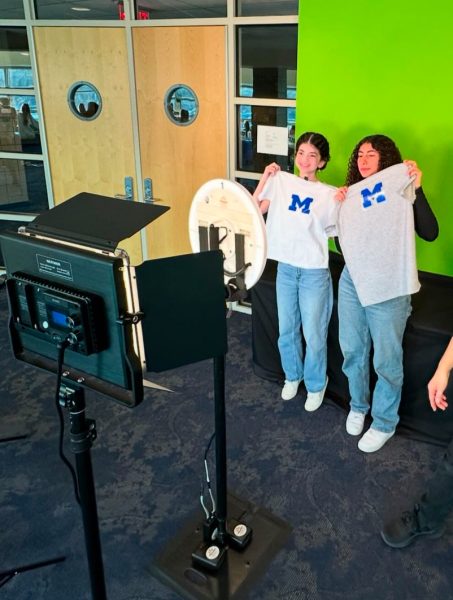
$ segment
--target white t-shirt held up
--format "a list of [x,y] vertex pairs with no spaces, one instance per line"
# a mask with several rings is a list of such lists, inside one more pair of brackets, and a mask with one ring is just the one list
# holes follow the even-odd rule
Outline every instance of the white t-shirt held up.
[[312,182],[286,172],[280,171],[268,178],[258,200],[269,200],[270,202],[266,226],[268,246],[268,258],[300,268],[328,268],[328,237],[336,235],[336,225],[339,203],[334,200],[335,187],[319,182]]

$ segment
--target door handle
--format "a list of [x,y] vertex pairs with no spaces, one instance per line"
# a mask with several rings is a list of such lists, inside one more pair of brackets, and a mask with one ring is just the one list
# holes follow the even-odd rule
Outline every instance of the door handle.
[[125,193],[123,194],[115,194],[114,197],[119,199],[128,200],[134,200],[133,187],[133,178],[127,175],[124,179],[124,189]]
[[153,203],[156,201],[161,201],[161,198],[158,198],[154,197],[153,192],[153,183],[151,178],[146,178],[143,180],[144,192],[144,202],[147,203]]
[[152,179],[150,178],[146,178],[143,180],[144,188],[144,201],[149,203],[154,202],[153,194]]

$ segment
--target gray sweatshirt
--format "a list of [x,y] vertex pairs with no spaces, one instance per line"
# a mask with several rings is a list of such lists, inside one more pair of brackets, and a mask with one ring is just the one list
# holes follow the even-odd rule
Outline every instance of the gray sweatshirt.
[[362,306],[367,306],[420,291],[416,261],[413,203],[416,197],[413,182],[409,177],[407,166],[401,163],[381,171],[349,187],[348,193],[340,208],[338,224],[338,235],[345,261]]

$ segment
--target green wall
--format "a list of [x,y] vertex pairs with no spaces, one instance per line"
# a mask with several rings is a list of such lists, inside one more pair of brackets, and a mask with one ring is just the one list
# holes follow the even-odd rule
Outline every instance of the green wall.
[[324,0],[320,2],[300,0],[299,19],[296,132],[314,130],[323,133],[330,141],[332,159],[323,175],[324,180],[335,185],[344,184],[348,158],[355,144],[366,134],[382,133],[394,138],[404,157],[416,160],[423,172],[423,187],[440,224],[440,235],[433,244],[417,239],[418,265],[420,269],[453,276],[453,45],[452,41],[453,3],[449,0],[374,0]]

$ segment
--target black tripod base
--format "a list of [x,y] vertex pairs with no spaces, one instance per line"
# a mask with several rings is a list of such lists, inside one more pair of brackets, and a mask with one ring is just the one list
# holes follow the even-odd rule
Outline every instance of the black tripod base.
[[32,570],[37,569],[62,562],[65,560],[65,556],[62,556],[42,561],[18,566],[7,570],[0,573],[0,588],[9,581],[15,576],[21,573]]
[[22,440],[27,438],[28,436],[28,434],[20,434],[22,435],[18,435],[4,438],[0,438],[0,443],[7,443],[9,442]]
[[291,531],[290,525],[263,508],[258,507],[229,493],[227,499],[229,521],[234,520],[244,523],[253,530],[253,537],[248,545],[243,549],[237,549],[232,546],[227,549],[225,558],[217,571],[193,565],[192,554],[203,542],[202,521],[199,515],[191,520],[175,538],[169,542],[163,552],[151,565],[151,573],[186,599],[193,600],[240,600],[250,589],[251,585],[264,572],[267,565],[285,543]]

